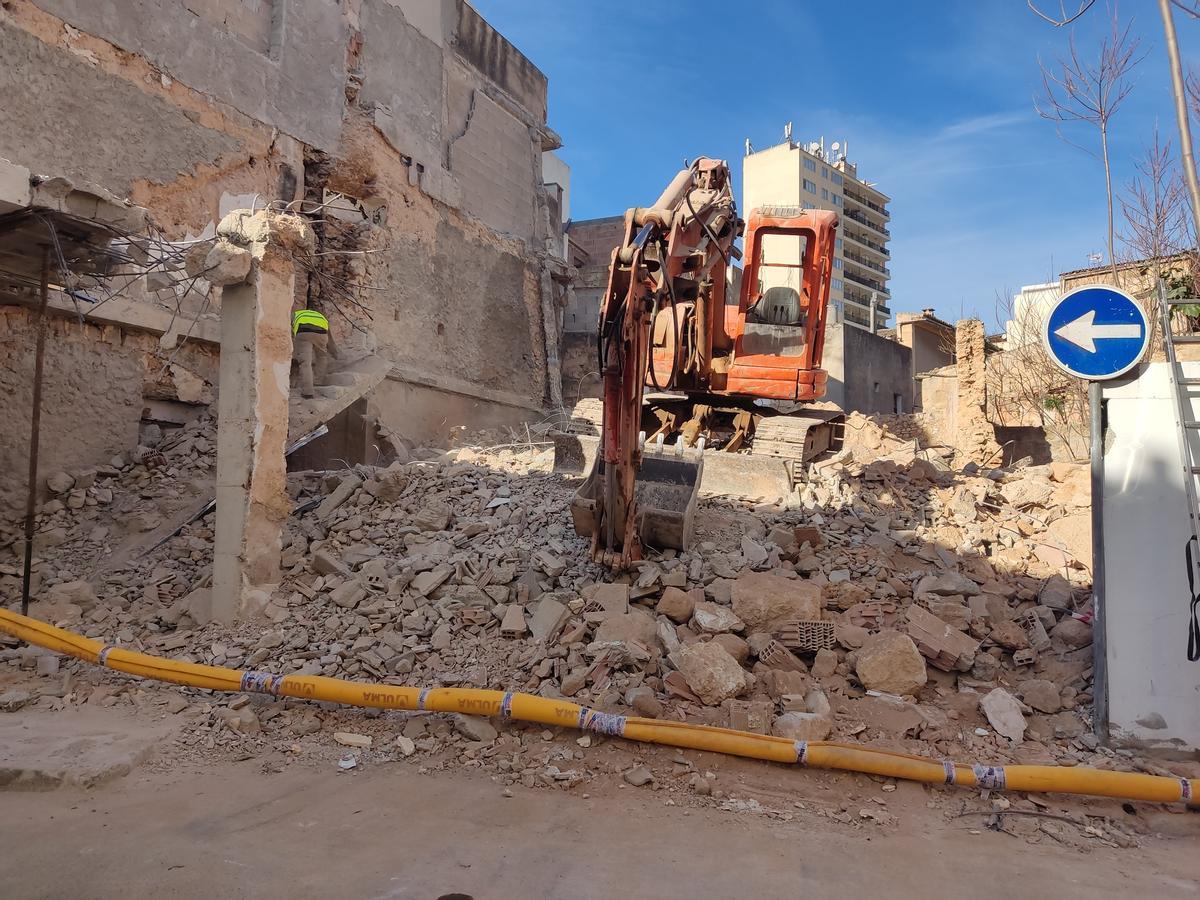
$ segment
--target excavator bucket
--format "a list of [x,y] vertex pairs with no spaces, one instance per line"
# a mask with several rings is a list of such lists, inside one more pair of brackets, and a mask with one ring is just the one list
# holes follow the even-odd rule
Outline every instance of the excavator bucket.
[[783,459],[730,453],[715,450],[706,452],[704,480],[702,491],[705,497],[717,496],[766,504],[774,504],[782,501],[792,493],[793,488],[788,461]]
[[[708,450],[703,453],[703,477],[699,484],[697,493],[707,497],[719,496],[768,504],[779,502],[790,495],[793,487],[788,460],[775,457],[765,457]],[[593,435],[555,432],[551,436],[555,446],[554,471],[566,477],[579,477],[593,472],[600,439]]]
[[551,431],[550,436],[554,445],[554,473],[570,478],[581,477],[591,473],[598,449],[599,439],[595,435],[558,431]]
[[[644,547],[685,550],[690,544],[699,487],[705,464],[705,455],[693,450],[678,454],[670,447],[660,451],[649,444],[643,455],[635,483],[638,534]],[[572,465],[590,444],[590,463],[587,476],[571,501],[570,507],[575,531],[583,537],[591,537],[598,526],[598,509],[604,482],[601,460],[596,452],[597,439],[572,434],[581,441],[565,443]],[[562,471],[559,467],[558,442],[556,438],[556,471]]]

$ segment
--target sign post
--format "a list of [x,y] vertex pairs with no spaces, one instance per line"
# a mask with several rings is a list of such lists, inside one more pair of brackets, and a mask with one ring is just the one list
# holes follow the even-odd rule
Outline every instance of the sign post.
[[1119,377],[1135,367],[1145,354],[1150,340],[1149,322],[1140,304],[1123,291],[1103,285],[1081,287],[1066,294],[1048,311],[1043,332],[1043,340],[1050,358],[1063,372],[1089,381],[1091,486],[1092,510],[1094,640],[1093,645],[1096,721],[1104,741],[1108,740],[1107,654],[1105,634],[1104,557],[1102,500],[1103,496],[1104,428],[1102,381]]

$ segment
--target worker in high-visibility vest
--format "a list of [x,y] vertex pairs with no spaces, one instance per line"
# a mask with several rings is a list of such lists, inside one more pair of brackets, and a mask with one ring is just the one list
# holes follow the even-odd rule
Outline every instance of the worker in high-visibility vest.
[[293,359],[298,365],[302,396],[309,399],[315,396],[315,383],[324,383],[330,356],[337,358],[338,353],[329,330],[329,323],[325,316],[314,310],[302,309],[294,312],[292,322],[293,344]]

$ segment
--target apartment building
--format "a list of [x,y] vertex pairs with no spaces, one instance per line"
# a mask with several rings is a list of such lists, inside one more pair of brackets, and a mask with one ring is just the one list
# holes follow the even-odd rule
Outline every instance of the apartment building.
[[799,145],[788,138],[784,143],[759,151],[752,151],[748,142],[743,171],[743,216],[756,206],[800,206],[838,211],[840,222],[830,301],[836,312],[836,319],[873,333],[885,328],[891,315],[889,290],[889,197],[859,177],[856,165],[848,159],[845,142],[834,142],[826,147],[824,139]]

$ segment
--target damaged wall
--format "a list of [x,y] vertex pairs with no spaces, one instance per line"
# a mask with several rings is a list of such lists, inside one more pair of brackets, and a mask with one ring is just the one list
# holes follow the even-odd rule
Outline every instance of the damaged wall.
[[[161,378],[162,363],[157,356],[159,341],[149,334],[83,323],[71,318],[49,317],[47,332],[39,458],[39,470],[43,480],[58,471],[74,471],[107,462],[112,456],[129,451],[138,444],[140,422],[146,398],[201,404],[211,401],[216,374],[216,353],[200,344],[185,344]],[[6,424],[5,440],[0,441],[0,515],[10,517],[23,508],[26,486],[33,375],[32,347],[36,338],[33,313],[22,307],[0,307],[0,417]]]
[[[63,0],[34,0],[35,5],[74,28],[142,56],[163,74],[315,147],[334,148],[340,133],[346,26],[338,4],[322,0],[262,0],[253,4],[233,0]],[[123,117],[119,104],[112,109]]]
[[[395,362],[398,376],[413,375],[425,389],[502,396],[516,408],[541,409],[557,375],[540,294],[549,283],[546,247],[562,237],[549,235],[540,158],[560,142],[546,126],[546,78],[462,0],[256,0],[10,0],[0,5],[0,92],[0,155],[33,171],[96,183],[146,208],[169,239],[204,236],[230,208],[303,197],[320,200],[326,187],[362,199],[375,215],[348,249],[374,249],[357,267],[372,314],[345,309],[368,334],[354,340]],[[128,296],[168,311],[171,300],[135,284]],[[389,402],[382,413],[402,433],[403,407]],[[349,327],[342,315],[329,314],[344,341]],[[322,303],[321,293],[301,285],[297,295]],[[122,421],[122,434],[136,434],[136,422]],[[125,415],[135,414],[131,392]]]

